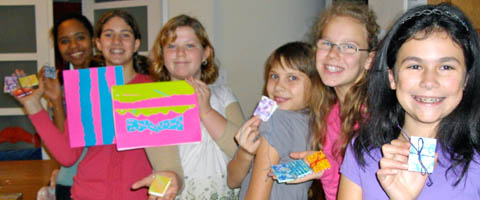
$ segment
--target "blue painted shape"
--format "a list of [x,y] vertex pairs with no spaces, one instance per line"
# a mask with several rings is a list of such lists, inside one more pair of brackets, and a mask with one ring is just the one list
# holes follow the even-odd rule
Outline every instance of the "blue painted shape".
[[162,131],[165,130],[172,130],[183,131],[183,126],[184,122],[183,119],[183,115],[181,115],[174,118],[161,121],[156,124],[153,123],[149,120],[137,120],[133,118],[130,118],[126,119],[126,128],[128,132],[137,132],[135,131],[141,132],[147,129],[157,133]]
[[115,66],[115,73],[116,81],[116,85],[124,85],[125,83],[124,84],[123,68],[122,66]]
[[79,87],[81,114],[81,122],[84,129],[84,134],[85,146],[92,146],[96,144],[96,140],[93,121],[92,105],[90,97],[91,85],[90,70],[79,70]]
[[164,96],[168,96],[168,95],[156,89],[154,89],[154,91]]
[[114,129],[114,124],[113,113],[111,93],[110,88],[106,79],[106,73],[107,71],[105,67],[101,68],[98,68],[98,80],[100,108],[101,119],[102,129],[102,134],[103,144],[112,144],[113,142],[115,132]]

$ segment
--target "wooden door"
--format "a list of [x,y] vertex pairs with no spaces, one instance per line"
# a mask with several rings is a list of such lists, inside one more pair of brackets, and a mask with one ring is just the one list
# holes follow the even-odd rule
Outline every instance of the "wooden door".
[[428,0],[429,5],[430,4],[436,4],[444,2],[447,2],[457,6],[464,12],[466,13],[466,14],[472,22],[475,28],[480,32],[480,12],[474,10],[480,8],[480,1],[476,0]]

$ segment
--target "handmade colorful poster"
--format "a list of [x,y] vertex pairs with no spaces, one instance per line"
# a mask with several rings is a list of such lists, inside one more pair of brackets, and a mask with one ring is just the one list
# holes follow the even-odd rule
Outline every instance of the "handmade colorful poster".
[[121,66],[110,66],[108,67],[103,67],[63,71],[68,124],[70,141],[71,147],[76,147],[115,144],[114,136],[115,132],[114,129],[111,92],[111,85],[124,85],[123,74],[123,70]]
[[199,116],[198,106],[193,87],[184,81],[170,81],[166,82],[161,82],[116,86],[112,87],[113,109],[114,114],[117,149],[122,150],[155,146],[173,145],[177,144],[197,142],[201,141],[201,130]]

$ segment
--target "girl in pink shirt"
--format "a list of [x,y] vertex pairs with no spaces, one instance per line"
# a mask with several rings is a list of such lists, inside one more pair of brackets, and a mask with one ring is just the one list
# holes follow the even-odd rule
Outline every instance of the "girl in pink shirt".
[[[319,178],[323,186],[327,200],[336,199],[340,175],[339,171],[347,144],[353,136],[352,132],[358,127],[366,111],[363,106],[366,101],[366,72],[374,55],[373,50],[378,42],[377,35],[380,27],[376,24],[376,16],[366,5],[354,3],[337,3],[324,12],[313,27],[313,42],[316,46],[316,67],[323,83],[330,89],[325,93],[319,93],[316,99],[328,98],[320,103],[310,105],[312,109],[311,118],[314,122],[311,138],[313,150],[323,150],[331,165],[329,169],[300,178],[290,183],[300,183]],[[237,157],[233,158],[228,167],[229,172],[227,182],[231,188],[238,187],[248,171],[259,144],[253,140],[258,134],[258,119],[252,118],[246,122],[237,133],[235,137],[241,147]],[[304,158],[312,152],[291,153],[292,158]]]
[[[330,168],[322,172],[310,175],[294,182],[301,182],[317,178],[321,180],[325,195],[327,200],[336,199],[340,175],[339,171],[348,142],[352,139],[354,130],[359,126],[366,111],[363,106],[366,101],[366,72],[369,67],[374,55],[373,51],[378,42],[377,35],[379,27],[376,23],[376,16],[366,5],[353,3],[340,3],[335,4],[322,14],[313,28],[313,41],[316,46],[316,66],[322,81],[329,89],[326,95],[328,99],[327,103],[315,105],[311,117],[314,122],[312,134],[312,149],[317,150],[322,150],[331,164]],[[292,153],[293,158],[304,158],[310,152]]]
[[[152,169],[148,161],[145,151],[141,149],[122,151],[117,151],[116,145],[90,146],[83,160],[79,163],[77,173],[74,178],[74,183],[71,189],[71,198],[76,199],[147,199],[147,189],[132,190],[130,188],[135,181],[151,173]],[[96,26],[95,40],[97,47],[103,54],[107,66],[118,65],[123,65],[124,81],[129,84],[136,83],[151,82],[152,80],[148,75],[137,73],[142,71],[141,66],[136,63],[136,53],[140,46],[140,35],[138,27],[133,17],[125,11],[114,10],[105,14],[99,21]],[[40,99],[44,92],[44,79],[43,75],[40,79],[40,87],[30,95],[18,99],[23,105],[32,123],[49,150],[60,164],[64,166],[73,165],[79,158],[84,148],[71,148],[69,144],[68,127],[65,122],[63,134],[52,122],[40,103]],[[18,70],[17,74],[23,74],[22,70]]]

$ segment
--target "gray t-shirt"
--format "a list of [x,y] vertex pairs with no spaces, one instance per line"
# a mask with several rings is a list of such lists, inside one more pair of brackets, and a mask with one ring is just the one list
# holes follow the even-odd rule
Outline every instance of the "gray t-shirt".
[[[307,112],[302,111],[298,112],[282,110],[276,110],[268,121],[261,123],[259,128],[261,134],[278,153],[280,158],[279,163],[286,163],[294,160],[288,155],[292,152],[299,152],[307,150],[310,146],[308,142],[309,128],[309,117]],[[304,200],[308,199],[308,190],[311,185],[311,181],[299,184],[279,184],[278,182],[274,181],[271,192],[270,199],[275,200],[283,199],[288,200]],[[242,183],[240,193],[240,199],[245,199],[246,194],[249,185],[253,167],[251,167],[248,174]]]

